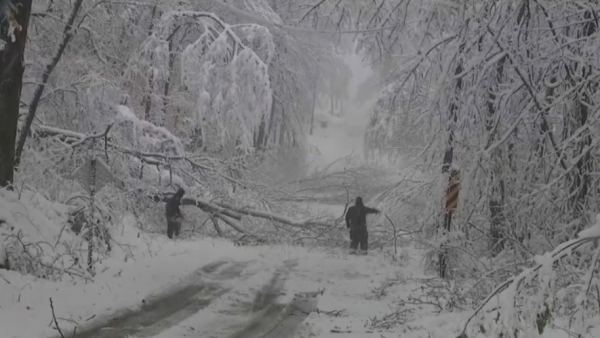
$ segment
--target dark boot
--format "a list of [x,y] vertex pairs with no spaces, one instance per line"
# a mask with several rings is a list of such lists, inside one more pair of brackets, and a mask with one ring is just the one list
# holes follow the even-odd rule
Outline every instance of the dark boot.
[[180,232],[181,228],[181,222],[177,221],[179,222],[176,222],[174,232],[176,237],[179,237]]
[[368,233],[365,228],[364,232],[363,230],[358,237],[359,237],[360,247],[360,254],[362,255],[366,255],[368,252]]
[[168,238],[173,239],[173,235],[175,231],[175,226],[174,222],[170,221],[168,221],[167,224],[168,227],[167,232]]
[[360,239],[355,231],[351,231],[350,234],[351,243],[350,244],[350,250],[349,254],[356,254],[356,252],[360,242]]

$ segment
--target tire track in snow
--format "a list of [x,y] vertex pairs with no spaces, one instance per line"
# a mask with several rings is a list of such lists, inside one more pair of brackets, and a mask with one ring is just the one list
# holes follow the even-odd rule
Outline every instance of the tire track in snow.
[[298,264],[297,260],[292,260],[290,261],[285,261],[284,266],[277,269],[269,282],[264,286],[261,289],[257,294],[253,303],[252,312],[257,312],[263,310],[268,306],[272,304],[280,294],[283,288],[285,281],[290,273],[296,266]]
[[299,326],[310,313],[316,308],[317,300],[317,293],[307,293],[297,294],[292,302],[288,304],[282,304],[276,303],[277,298],[281,295],[285,281],[291,272],[297,264],[297,260],[285,262],[283,268],[277,269],[269,283],[264,286],[258,293],[253,304],[252,310],[254,315],[248,324],[231,336],[231,338],[282,338],[291,337]]
[[292,337],[298,328],[310,313],[316,309],[317,305],[317,299],[318,293],[300,293],[296,295],[292,303],[285,306],[282,310],[278,320],[275,323],[266,333],[260,336],[260,338],[277,338]]
[[[77,332],[77,338],[100,338],[151,337],[181,322],[209,305],[213,301],[230,290],[216,281],[238,278],[244,269],[250,262],[243,262],[229,263],[225,261],[218,261],[207,265],[196,272],[194,278],[201,278],[201,280],[156,298],[138,310],[127,313],[116,318],[109,322],[83,332]],[[218,272],[219,268],[228,264],[230,265]]]

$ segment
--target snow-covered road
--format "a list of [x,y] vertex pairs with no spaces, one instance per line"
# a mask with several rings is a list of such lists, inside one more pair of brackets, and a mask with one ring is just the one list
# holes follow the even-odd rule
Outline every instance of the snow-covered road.
[[[309,155],[307,159],[311,171],[322,169],[337,160],[349,157],[354,161],[360,161],[363,154],[364,133],[369,115],[369,104],[361,105],[350,105],[343,117],[329,117],[330,121],[327,127],[323,128],[318,125],[315,126],[313,135],[309,136],[308,141],[313,150]],[[347,164],[340,160],[339,164],[334,165],[332,169],[338,170]],[[327,115],[327,112],[317,112],[317,114]]]
[[[338,337],[341,332],[344,337],[379,337],[399,331],[403,322],[422,318],[414,316],[416,308],[408,308],[403,317],[383,327],[379,325],[381,319],[397,311],[396,296],[407,296],[411,289],[418,288],[419,274],[418,262],[411,257],[416,251],[407,248],[405,266],[394,265],[376,252],[371,256],[348,256],[340,251],[327,253],[299,248],[282,246],[272,247],[238,248],[249,260],[240,260],[240,256],[229,259],[220,259],[203,266],[186,278],[186,283],[156,297],[144,299],[142,306],[125,314],[120,310],[114,320],[109,316],[104,316],[105,320],[78,333],[78,338],[135,337],[177,338],[190,337],[265,338]],[[409,337],[418,337],[432,331],[429,327],[416,328]],[[61,317],[68,318],[64,306],[61,310]],[[385,293],[393,297],[382,297],[382,287]],[[455,322],[443,320],[444,326]],[[456,330],[458,326],[452,325],[452,330]],[[181,257],[186,260],[192,257]]]
[[[154,299],[146,300],[141,308],[79,333],[77,338],[107,338],[152,337],[172,328],[190,317],[199,315],[201,311],[223,295],[235,289],[234,284],[239,284],[250,276],[241,274],[250,265],[256,261],[237,262],[217,261],[206,265],[197,271],[191,283]],[[292,269],[297,265],[297,261],[291,260],[286,262],[274,272],[271,278],[256,294],[250,310],[250,319],[248,323],[230,336],[234,338],[246,338],[291,337],[302,322],[316,307],[317,292],[298,294],[289,304],[280,304],[276,302]],[[252,275],[259,272],[255,270],[249,273]]]

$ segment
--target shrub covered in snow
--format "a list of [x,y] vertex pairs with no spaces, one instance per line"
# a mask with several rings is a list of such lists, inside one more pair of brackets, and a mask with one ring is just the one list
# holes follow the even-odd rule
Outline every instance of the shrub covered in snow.
[[600,276],[598,272],[600,253],[600,215],[596,215],[596,222],[591,228],[581,231],[576,239],[563,243],[550,252],[535,257],[533,264],[516,276],[500,284],[481,304],[466,324],[463,336],[476,337],[539,337],[554,324],[560,327],[568,327],[569,332],[585,336],[589,329],[598,323],[600,307]]
[[19,192],[11,192],[0,189],[0,251],[6,269],[49,279],[61,279],[66,275],[81,277],[86,275],[85,266],[85,257],[83,249],[86,245],[82,238],[77,236],[71,229],[68,220],[70,208],[66,205],[50,201],[40,193],[27,190]]

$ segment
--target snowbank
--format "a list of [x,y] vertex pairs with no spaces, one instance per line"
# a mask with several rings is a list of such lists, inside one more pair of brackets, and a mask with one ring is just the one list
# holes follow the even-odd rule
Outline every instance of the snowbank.
[[69,208],[64,205],[50,201],[40,194],[25,190],[17,193],[0,190],[0,260],[3,265],[8,264],[11,268],[26,274],[33,274],[39,277],[50,278],[55,278],[64,274],[63,270],[67,270],[74,265],[74,256],[69,254],[71,250],[79,246],[82,240],[66,229]]
[[[56,315],[62,329],[69,332],[77,325],[79,330],[93,324],[116,311],[130,310],[140,307],[144,300],[187,281],[184,280],[205,264],[221,259],[246,260],[252,257],[252,253],[225,241],[202,239],[186,241],[171,241],[166,236],[140,233],[132,216],[123,218],[119,231],[113,231],[114,246],[109,257],[95,266],[97,273],[94,277],[87,276],[79,277],[66,275],[55,281],[13,271],[0,270],[0,325],[3,338],[48,337],[57,334],[49,323],[52,318],[48,299],[53,298]],[[41,195],[24,192],[20,199],[16,193],[0,191],[0,231],[4,238],[20,231],[26,243],[47,242],[44,259],[53,259],[61,253],[61,246],[54,243],[71,243],[82,240],[65,228],[68,210],[66,206],[50,202]]]
[[126,261],[110,259],[103,263],[102,271],[92,281],[76,283],[72,281],[64,281],[54,282],[21,275],[15,272],[0,272],[4,280],[0,286],[0,325],[3,329],[2,337],[49,337],[56,333],[48,324],[52,318],[48,298],[52,299],[61,328],[67,332],[78,326],[80,330],[97,322],[106,320],[105,316],[123,311],[137,309],[150,297],[155,296],[186,282],[186,278],[206,264],[221,259],[231,259],[244,260],[250,258],[247,252],[242,253],[229,243],[220,241],[200,240],[191,242],[177,241],[170,241],[165,238],[147,238],[149,246],[139,245],[136,251],[145,249],[149,253],[143,258]]

